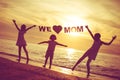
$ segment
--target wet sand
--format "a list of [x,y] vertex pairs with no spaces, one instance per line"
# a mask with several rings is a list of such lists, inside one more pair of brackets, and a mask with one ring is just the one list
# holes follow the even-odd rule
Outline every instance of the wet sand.
[[26,58],[25,60],[24,56],[19,64],[16,59],[17,59],[17,56],[9,53],[1,52],[0,53],[0,80],[116,80],[118,79],[109,78],[111,77],[104,76],[93,74],[91,74],[89,78],[86,78],[86,72],[78,71],[71,71],[71,69],[60,67],[54,65],[53,64],[51,69],[48,69],[48,64],[46,68],[43,68],[42,65],[44,64],[33,60],[30,60],[28,64],[26,64]]
[[[11,60],[9,59],[4,58],[0,56],[0,80],[89,80],[85,78],[81,78],[76,76],[68,75],[69,74],[62,73],[55,71],[49,69],[36,66],[28,64],[23,63],[26,61],[24,60],[20,63],[19,63],[15,61],[12,60],[16,60],[15,59],[11,57],[12,58]],[[9,56],[8,58],[10,58]]]

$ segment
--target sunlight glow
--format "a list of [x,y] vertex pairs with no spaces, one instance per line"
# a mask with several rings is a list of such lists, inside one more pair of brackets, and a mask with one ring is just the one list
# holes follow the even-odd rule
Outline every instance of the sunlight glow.
[[[77,16],[71,15],[67,15],[69,16],[65,16],[65,19],[63,23],[63,26],[68,27],[73,27],[82,26],[86,26],[87,24],[87,22],[83,19]],[[69,35],[74,36],[80,36],[80,32],[73,32],[69,33]]]
[[63,22],[63,26],[71,26],[69,27],[78,26],[82,26],[87,25],[87,23],[84,19],[77,17],[79,16],[67,15],[69,16],[65,16],[65,20],[66,19],[64,23]]
[[75,50],[71,48],[67,49],[67,58],[71,59],[73,54],[74,54]]
[[71,48],[67,49],[68,54],[73,54],[75,50]]
[[64,68],[60,68],[60,71],[63,73],[67,74],[71,74],[72,73],[70,69]]

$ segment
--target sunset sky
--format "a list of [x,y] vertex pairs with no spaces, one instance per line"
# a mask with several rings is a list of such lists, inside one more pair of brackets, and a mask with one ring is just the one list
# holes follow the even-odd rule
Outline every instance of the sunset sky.
[[48,40],[50,35],[52,34],[56,34],[57,38],[58,38],[57,41],[64,44],[67,44],[68,46],[69,47],[81,50],[81,49],[85,50],[89,48],[92,44],[92,42],[93,42],[91,37],[85,28],[83,32],[72,33],[68,34],[69,33],[64,33],[64,30],[62,30],[62,32],[58,34],[57,35],[54,31],[50,32],[40,32],[38,26],[42,26],[41,25],[45,26],[49,26],[52,28],[53,25],[62,25],[63,27],[84,25],[88,25],[92,32],[94,33],[98,32],[101,33],[101,39],[104,41],[108,42],[111,40],[112,36],[117,35],[117,38],[110,47],[107,47],[103,46],[102,50],[108,52],[119,53],[120,45],[120,0],[98,0],[100,1],[92,0],[0,0],[0,38],[7,39],[16,40],[17,38],[17,30],[14,25],[12,21],[12,19],[15,19],[18,25],[25,24],[28,26],[37,25],[37,27],[28,32],[25,37],[27,41],[28,42],[33,43],[37,43],[44,40]]

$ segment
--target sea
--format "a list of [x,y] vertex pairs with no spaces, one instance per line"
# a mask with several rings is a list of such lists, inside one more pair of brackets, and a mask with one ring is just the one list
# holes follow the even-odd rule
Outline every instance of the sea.
[[[120,55],[114,55],[114,53],[98,53],[96,60],[91,62],[91,73],[94,74],[100,75],[103,76],[111,77],[111,78],[120,80]],[[66,47],[56,46],[54,54],[53,63],[52,65],[59,66],[59,67],[63,67],[71,69],[77,61],[85,52],[85,51],[73,49],[73,48]],[[40,44],[40,45],[36,43],[37,44],[33,43],[27,43],[27,51],[28,49],[30,59],[34,61],[39,62],[44,64],[45,56],[46,51],[48,46],[47,44]],[[16,45],[16,41],[3,39],[0,39],[0,52],[4,52],[10,54],[12,54],[18,56],[18,47]],[[81,71],[86,72],[86,63],[88,58],[84,58],[86,59],[82,61],[75,69],[77,71]],[[25,57],[26,57],[24,52],[22,49],[22,56]],[[49,60],[48,63],[49,65]]]

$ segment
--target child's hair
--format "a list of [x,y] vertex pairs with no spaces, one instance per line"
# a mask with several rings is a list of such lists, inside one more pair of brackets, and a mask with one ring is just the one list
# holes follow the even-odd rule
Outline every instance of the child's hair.
[[52,34],[50,37],[51,40],[56,40],[56,38],[57,40],[56,35]]
[[94,38],[96,40],[100,39],[101,36],[100,33],[95,33]]
[[24,24],[22,26],[21,24],[21,29],[23,32],[26,28],[26,25]]

